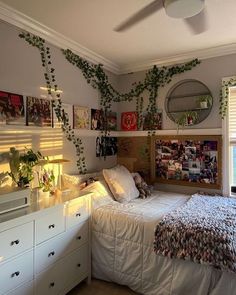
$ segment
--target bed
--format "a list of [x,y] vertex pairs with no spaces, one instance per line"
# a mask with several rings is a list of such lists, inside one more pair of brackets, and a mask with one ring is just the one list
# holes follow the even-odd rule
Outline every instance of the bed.
[[[145,199],[138,198],[130,199],[127,203],[122,203],[115,201],[111,192],[101,174],[95,174],[99,181],[90,184],[83,190],[93,192],[92,229],[92,276],[98,279],[115,282],[119,284],[128,286],[137,293],[151,295],[236,295],[236,277],[235,273],[218,270],[210,266],[191,262],[180,259],[171,259],[154,253],[154,235],[157,224],[169,213],[178,208],[183,208],[188,202],[191,196],[182,194],[157,191],[152,192],[151,196]],[[79,180],[72,178],[73,185]]]

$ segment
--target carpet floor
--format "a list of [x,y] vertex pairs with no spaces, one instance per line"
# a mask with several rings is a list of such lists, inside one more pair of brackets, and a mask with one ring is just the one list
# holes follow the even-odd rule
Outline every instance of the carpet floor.
[[67,294],[68,295],[95,295],[134,295],[138,294],[134,292],[127,287],[112,283],[93,279],[90,285],[88,285],[84,282],[83,282],[76,287]]

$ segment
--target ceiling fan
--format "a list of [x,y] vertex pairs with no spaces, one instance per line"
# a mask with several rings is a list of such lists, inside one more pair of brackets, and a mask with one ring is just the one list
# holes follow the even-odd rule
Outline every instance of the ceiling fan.
[[164,8],[166,13],[169,17],[183,19],[186,24],[191,30],[195,34],[199,34],[207,30],[207,21],[205,4],[205,0],[155,0],[146,6],[126,20],[113,29],[117,32],[122,32],[126,30],[135,25],[144,19],[157,12]]

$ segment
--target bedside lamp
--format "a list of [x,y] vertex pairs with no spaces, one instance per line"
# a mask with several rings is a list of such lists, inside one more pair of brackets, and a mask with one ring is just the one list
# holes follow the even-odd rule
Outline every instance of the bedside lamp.
[[62,164],[70,162],[69,160],[65,159],[52,159],[54,160],[49,160],[48,163],[53,164],[57,164],[58,166],[58,180],[57,187],[61,190],[62,190],[62,186],[61,171],[61,166]]

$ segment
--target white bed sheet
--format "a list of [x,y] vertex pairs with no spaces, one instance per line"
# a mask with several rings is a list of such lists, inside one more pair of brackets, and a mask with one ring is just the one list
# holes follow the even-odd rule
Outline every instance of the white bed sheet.
[[163,215],[180,206],[186,202],[190,196],[181,194],[155,191],[149,199],[136,199],[127,204],[121,204],[114,201],[93,211],[92,220],[92,273],[93,277],[104,280],[111,281],[128,286],[135,291],[142,294],[159,295],[236,295],[236,275],[229,273],[219,271],[208,266],[198,264],[188,261],[177,259],[171,259],[157,255],[153,251],[153,245],[155,225],[161,219]]

